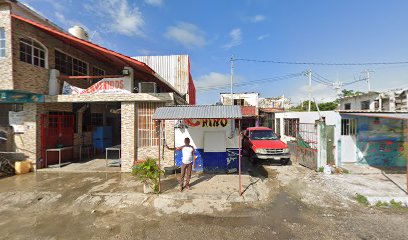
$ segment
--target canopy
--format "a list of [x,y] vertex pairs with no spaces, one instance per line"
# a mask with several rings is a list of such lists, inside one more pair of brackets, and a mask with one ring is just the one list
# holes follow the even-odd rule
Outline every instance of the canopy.
[[157,108],[153,116],[153,120],[169,120],[192,119],[218,119],[222,118],[227,119],[242,119],[241,106],[235,106],[213,105],[215,106],[205,105],[194,106],[188,105],[182,105],[184,106],[165,107]]

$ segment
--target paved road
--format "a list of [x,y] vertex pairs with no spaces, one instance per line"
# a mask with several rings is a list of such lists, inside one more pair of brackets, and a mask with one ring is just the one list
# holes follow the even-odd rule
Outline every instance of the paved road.
[[[153,207],[153,200],[140,194],[132,194],[131,191],[141,191],[141,186],[130,175],[115,173],[74,174],[64,173],[50,173],[30,174],[0,179],[0,239],[235,239],[402,239],[408,239],[408,212],[404,210],[369,208],[356,203],[342,207],[330,207],[330,202],[339,200],[334,198],[327,198],[328,205],[322,207],[304,202],[298,193],[309,190],[303,187],[302,177],[283,186],[275,170],[260,167],[252,169],[252,174],[267,178],[273,190],[270,199],[259,204],[243,203],[234,203],[228,210],[202,214],[184,214],[180,213],[164,214]],[[123,198],[130,203],[139,202],[140,204],[123,204]],[[296,166],[290,166],[288,170]],[[84,196],[84,192],[90,193]]]

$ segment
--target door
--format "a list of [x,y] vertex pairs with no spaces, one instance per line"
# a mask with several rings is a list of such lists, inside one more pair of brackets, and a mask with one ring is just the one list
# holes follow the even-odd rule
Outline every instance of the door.
[[341,162],[344,163],[352,163],[356,162],[356,151],[357,153],[356,144],[356,136],[352,135],[344,135],[342,136],[341,137]]
[[212,131],[210,132],[204,132],[204,157],[203,166],[205,170],[210,171],[216,171],[225,170],[227,167],[226,139],[226,131],[218,131],[214,132]]
[[327,125],[325,129],[326,130],[327,142],[327,148],[326,146],[327,154],[327,163],[330,164],[335,164],[335,155],[334,136],[334,130],[335,126],[331,125]]

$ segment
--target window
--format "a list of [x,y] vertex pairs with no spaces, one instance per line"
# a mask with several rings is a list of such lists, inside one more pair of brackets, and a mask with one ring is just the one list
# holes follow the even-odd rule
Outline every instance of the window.
[[341,119],[341,135],[356,135],[356,119]]
[[61,72],[62,73],[69,76],[84,76],[88,75],[88,64],[76,58],[74,58],[57,50],[55,50],[55,68]]
[[370,101],[368,100],[366,101],[362,101],[361,104],[361,110],[369,110],[370,108]]
[[37,66],[41,67],[46,68],[46,48],[36,41],[32,39],[25,38],[21,38],[19,43],[20,61],[21,61]]
[[350,110],[351,108],[351,103],[345,103],[344,108],[344,110]]
[[234,99],[234,105],[244,106],[244,99]]
[[5,30],[4,28],[0,28],[0,57],[4,57],[6,56],[5,45]]
[[285,118],[284,121],[284,135],[293,137],[297,137],[296,136],[298,130],[299,122],[299,118]]
[[162,104],[148,102],[144,103],[140,103],[138,106],[138,146],[141,147],[158,146],[159,142],[159,139],[157,135],[155,123],[152,118],[153,113],[155,112],[156,108],[163,106]]
[[[92,66],[92,76],[104,76],[105,74],[105,70],[98,68],[94,66],[93,68]],[[101,80],[103,78],[95,78],[97,79],[92,79],[92,84],[94,84]]]

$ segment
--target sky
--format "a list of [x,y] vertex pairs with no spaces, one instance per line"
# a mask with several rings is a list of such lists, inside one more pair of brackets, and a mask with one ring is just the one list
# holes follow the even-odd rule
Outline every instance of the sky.
[[[338,1],[316,0],[231,0],[220,1],[194,0],[20,0],[34,9],[66,30],[73,25],[80,25],[86,28],[90,34],[91,41],[129,56],[185,54],[190,55],[191,71],[197,90],[198,104],[213,104],[219,101],[219,92],[230,92],[230,58],[291,62],[354,63],[408,61],[408,13],[408,1],[404,0],[346,0]],[[408,64],[386,65],[335,66],[303,64],[299,65],[241,61],[236,60],[234,64],[234,92],[259,92],[261,97],[285,96],[291,98],[294,104],[307,99],[309,90],[307,76],[301,73],[310,70],[314,79],[319,78],[325,81],[347,83],[366,78],[364,70],[370,70],[371,91],[386,90],[408,86]],[[313,98],[320,102],[333,100],[337,94],[332,86],[313,81],[311,89]],[[341,87],[348,89],[368,91],[368,85],[365,80]]]

